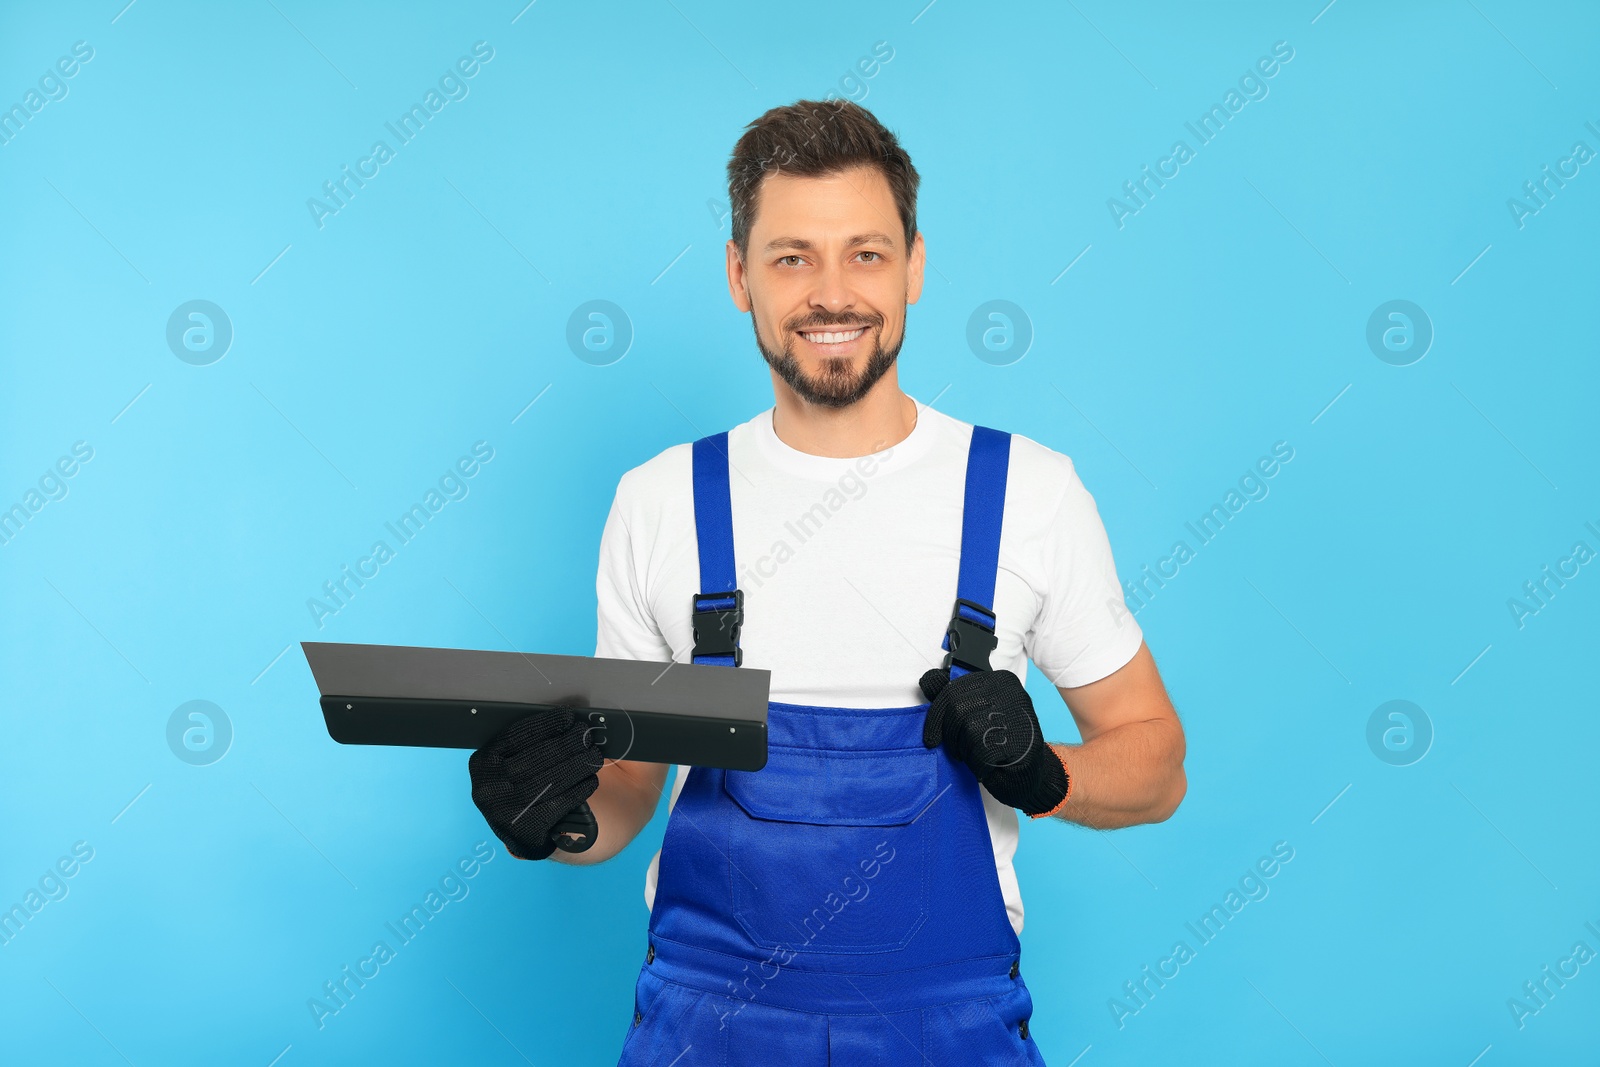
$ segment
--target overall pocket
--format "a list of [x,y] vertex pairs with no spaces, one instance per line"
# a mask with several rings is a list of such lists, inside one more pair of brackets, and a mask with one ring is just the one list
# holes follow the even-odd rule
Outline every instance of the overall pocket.
[[935,749],[828,750],[769,744],[769,759],[762,771],[725,771],[724,788],[737,807],[730,815],[729,864],[735,918],[758,946],[774,950],[773,963],[781,967],[796,955],[876,952],[904,948],[927,920],[929,874],[938,844],[932,835],[937,819],[922,817],[938,796],[939,766]]
[[695,1040],[685,1035],[703,1021],[690,1016],[691,1011],[697,1010],[705,995],[699,991],[662,980],[644,968],[636,981],[634,1018],[623,1044],[618,1067],[655,1067],[679,1060]]

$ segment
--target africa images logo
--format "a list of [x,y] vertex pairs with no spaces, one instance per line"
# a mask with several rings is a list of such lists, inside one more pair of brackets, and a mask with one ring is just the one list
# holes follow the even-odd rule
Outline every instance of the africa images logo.
[[1123,183],[1122,191],[1126,199],[1109,197],[1106,204],[1111,219],[1119,231],[1124,229],[1127,219],[1140,213],[1166,184],[1181,173],[1181,168],[1197,157],[1198,151],[1220,135],[1234,116],[1242,112],[1248,103],[1264,101],[1270,93],[1268,81],[1277,75],[1295,56],[1294,48],[1285,41],[1274,42],[1271,55],[1259,57],[1253,67],[1246,70],[1237,81],[1237,89],[1230,87],[1220,103],[1215,103],[1193,121],[1184,123],[1185,128],[1195,139],[1195,147],[1182,139],[1174,141],[1167,155],[1157,160],[1153,171],[1149,164],[1142,165],[1140,177]]
[[349,164],[343,164],[338,178],[323,182],[322,198],[312,196],[305,202],[312,220],[319,230],[325,229],[327,218],[338,215],[368,182],[380,175],[382,167],[396,158],[398,149],[408,144],[423,131],[428,122],[451,102],[465,100],[471,91],[468,84],[495,55],[493,47],[483,40],[473,44],[472,56],[462,56],[437,79],[437,88],[430,86],[423,95],[421,102],[415,102],[393,121],[383,124],[395,140],[393,147],[383,138],[374,142],[366,155],[357,160],[353,171]]

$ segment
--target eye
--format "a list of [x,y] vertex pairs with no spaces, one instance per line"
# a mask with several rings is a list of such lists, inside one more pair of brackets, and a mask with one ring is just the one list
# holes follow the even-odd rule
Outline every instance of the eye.
[[792,254],[781,257],[777,262],[781,265],[792,265],[786,262],[792,260],[796,262],[793,265],[799,265],[801,258],[799,255]]
[[865,250],[858,254],[862,256],[870,256],[875,258],[871,260],[867,260],[867,262],[874,262],[881,261],[883,257],[881,253],[873,251],[865,251]]

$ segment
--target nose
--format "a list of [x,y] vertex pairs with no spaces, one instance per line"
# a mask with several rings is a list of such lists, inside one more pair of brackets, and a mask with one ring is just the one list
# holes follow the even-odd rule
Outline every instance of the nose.
[[809,302],[812,308],[836,316],[843,314],[854,307],[854,295],[848,284],[844,269],[838,263],[825,263],[816,274],[814,287],[810,295]]

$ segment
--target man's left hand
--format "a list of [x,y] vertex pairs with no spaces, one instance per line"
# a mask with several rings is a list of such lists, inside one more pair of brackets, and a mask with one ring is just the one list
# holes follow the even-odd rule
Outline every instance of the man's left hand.
[[918,683],[931,703],[924,725],[924,744],[931,749],[941,744],[968,766],[993,797],[1036,818],[1059,810],[1069,791],[1069,775],[1058,753],[1044,739],[1030,698],[1016,674],[1005,670],[969,672],[951,682],[948,667],[927,670]]

